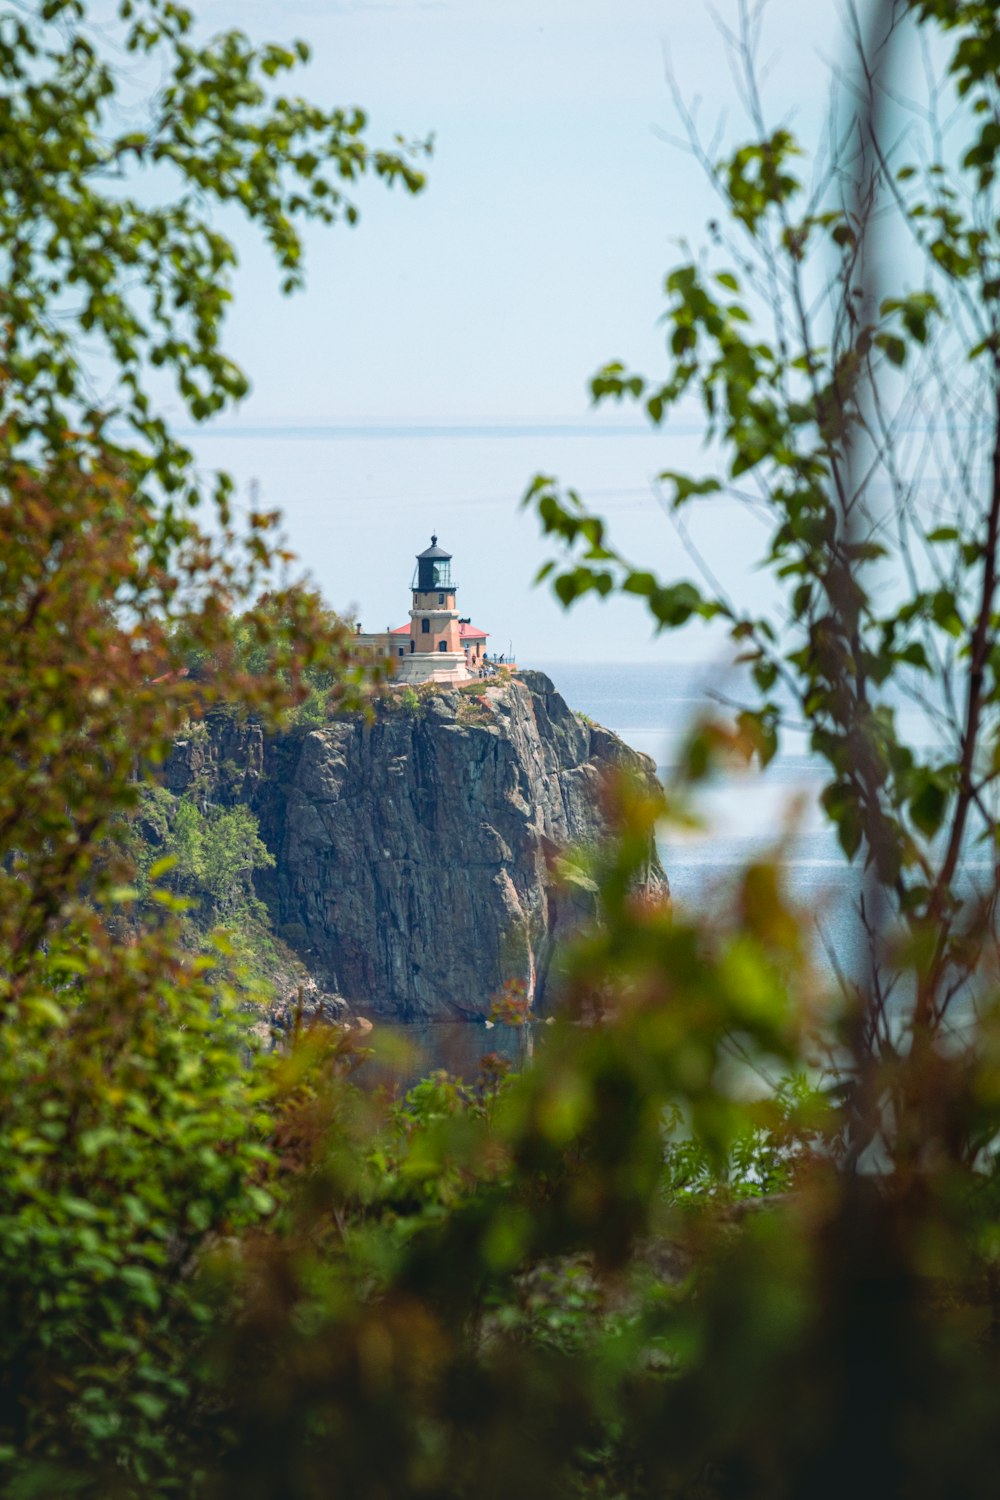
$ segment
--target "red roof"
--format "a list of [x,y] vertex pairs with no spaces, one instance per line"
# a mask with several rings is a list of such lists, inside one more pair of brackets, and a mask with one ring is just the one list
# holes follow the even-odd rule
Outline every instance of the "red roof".
[[[477,639],[487,639],[488,633],[470,624],[460,623],[460,639],[464,640]],[[411,627],[409,623],[393,629],[390,633],[395,634],[404,634],[409,635]]]

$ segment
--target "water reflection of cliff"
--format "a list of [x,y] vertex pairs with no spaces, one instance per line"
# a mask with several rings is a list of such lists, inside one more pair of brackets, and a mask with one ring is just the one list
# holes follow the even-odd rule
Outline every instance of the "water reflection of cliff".
[[497,1024],[491,1028],[469,1022],[404,1023],[379,1023],[363,1042],[373,1053],[358,1073],[358,1081],[365,1087],[385,1086],[400,1094],[434,1071],[441,1069],[473,1085],[481,1072],[484,1055],[496,1054],[516,1072],[530,1060],[544,1028],[533,1025],[518,1027]]

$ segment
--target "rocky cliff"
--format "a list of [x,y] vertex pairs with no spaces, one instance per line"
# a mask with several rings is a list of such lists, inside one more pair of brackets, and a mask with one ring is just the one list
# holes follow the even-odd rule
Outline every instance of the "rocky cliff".
[[[478,691],[433,691],[408,705],[397,697],[371,721],[348,717],[269,741],[251,726],[229,726],[177,751],[167,770],[168,785],[178,792],[197,779],[214,779],[225,797],[248,801],[277,863],[258,882],[276,927],[320,979],[362,1010],[403,1020],[482,1016],[507,980],[521,981],[537,1007],[544,1008],[554,942],[580,920],[583,897],[554,891],[547,860],[560,845],[592,843],[605,833],[599,795],[602,776],[615,765],[652,777],[653,763],[571,712],[545,675],[527,671]],[[666,894],[666,879],[651,849],[648,888]]]

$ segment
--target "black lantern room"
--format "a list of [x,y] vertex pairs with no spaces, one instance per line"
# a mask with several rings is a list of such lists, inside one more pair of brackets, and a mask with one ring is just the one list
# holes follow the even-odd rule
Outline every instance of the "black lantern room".
[[417,567],[415,580],[413,586],[418,592],[430,592],[443,589],[454,591],[457,586],[451,579],[451,555],[438,546],[437,535],[432,535],[430,548],[417,555]]

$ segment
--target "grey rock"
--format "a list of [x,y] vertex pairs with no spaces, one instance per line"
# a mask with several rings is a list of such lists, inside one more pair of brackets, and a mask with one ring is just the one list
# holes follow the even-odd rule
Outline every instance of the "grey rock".
[[177,794],[190,792],[200,801],[208,798],[226,805],[251,800],[263,774],[264,758],[264,733],[259,723],[238,718],[225,711],[215,711],[193,726],[190,735],[177,741],[164,767],[163,780],[168,790]]
[[[653,780],[654,764],[609,733],[576,717],[543,673],[525,671],[474,696],[445,691],[426,695],[417,711],[384,710],[371,722],[346,717],[321,728],[247,743],[254,767],[241,789],[277,862],[257,880],[278,929],[304,933],[301,957],[322,986],[375,1016],[426,1020],[482,1017],[507,980],[520,981],[540,1011],[552,1002],[552,956],[555,943],[592,911],[592,895],[555,889],[548,867],[553,853],[569,844],[591,845],[606,834],[599,791],[605,773],[620,766]],[[666,878],[651,847],[645,885],[650,895],[668,895]],[[185,763],[169,770],[172,789],[181,790],[185,772],[206,776]]]

